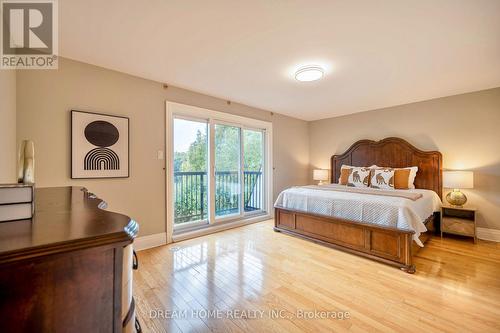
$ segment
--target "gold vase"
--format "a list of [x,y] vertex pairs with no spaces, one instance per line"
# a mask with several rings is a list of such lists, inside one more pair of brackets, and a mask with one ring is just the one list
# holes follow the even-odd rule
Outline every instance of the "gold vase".
[[467,198],[464,193],[457,189],[452,190],[454,191],[448,193],[446,197],[446,199],[451,205],[461,207],[467,202]]

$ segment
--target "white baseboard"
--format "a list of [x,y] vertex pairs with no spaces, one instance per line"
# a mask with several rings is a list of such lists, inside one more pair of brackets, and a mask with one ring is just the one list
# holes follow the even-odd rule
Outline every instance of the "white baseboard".
[[500,230],[496,229],[492,229],[479,227],[477,229],[477,236],[479,239],[491,241],[500,242]]
[[163,245],[166,245],[167,241],[166,233],[162,232],[164,233],[160,233],[139,237],[134,240],[134,249],[137,251],[145,250],[151,248]]

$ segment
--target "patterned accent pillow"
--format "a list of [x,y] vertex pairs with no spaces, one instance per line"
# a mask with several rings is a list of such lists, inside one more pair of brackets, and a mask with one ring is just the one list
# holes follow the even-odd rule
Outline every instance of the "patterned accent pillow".
[[[347,185],[348,181],[348,178],[353,168],[357,168],[356,167],[347,165],[342,165],[341,168],[341,172],[338,182],[341,185]],[[369,167],[366,168],[373,169],[378,168],[378,166],[377,165],[373,165]]]
[[[341,173],[338,180],[338,183],[342,185],[346,185],[349,174],[354,167],[352,166],[346,165],[342,165],[341,168]],[[343,178],[344,177],[346,178]]]
[[[415,187],[414,182],[418,171],[418,167],[417,166],[413,166],[413,167],[402,168],[398,168],[382,167],[380,168],[387,169],[394,169],[395,171],[395,188],[398,189],[415,189]],[[408,177],[407,183],[401,178],[408,173],[405,172],[409,172]]]
[[368,187],[369,185],[370,172],[371,168],[359,167],[353,167],[352,170],[349,175],[348,179],[347,186],[356,187]]
[[394,169],[388,168],[384,168],[380,169],[376,169],[372,171],[371,176],[370,186],[373,188],[382,189],[394,189]]

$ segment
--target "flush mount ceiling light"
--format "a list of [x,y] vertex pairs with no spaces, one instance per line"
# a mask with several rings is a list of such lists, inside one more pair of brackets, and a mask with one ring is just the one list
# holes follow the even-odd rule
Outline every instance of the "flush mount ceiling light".
[[324,71],[321,67],[317,66],[305,66],[307,67],[303,67],[296,71],[295,76],[296,81],[305,82],[315,81],[321,79],[324,75]]

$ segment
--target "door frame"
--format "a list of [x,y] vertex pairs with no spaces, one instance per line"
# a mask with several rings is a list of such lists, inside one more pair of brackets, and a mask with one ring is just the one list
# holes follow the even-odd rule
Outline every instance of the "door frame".
[[[242,135],[244,129],[262,130],[264,137],[264,165],[263,169],[264,173],[263,185],[266,190],[262,192],[263,198],[263,208],[264,212],[257,220],[255,214],[242,215],[234,216],[229,219],[239,223],[244,222],[248,219],[248,223],[271,218],[274,214],[272,198],[273,188],[273,129],[272,122],[264,121],[198,107],[174,102],[166,101],[165,142],[166,151],[165,166],[166,202],[166,225],[167,243],[171,243],[174,231],[174,199],[173,174],[174,164],[173,154],[174,150],[173,123],[174,117],[196,120],[208,120],[209,129],[209,133],[214,130],[215,123],[234,125],[241,127],[240,135]],[[211,158],[214,154],[214,136],[209,134],[209,154],[208,158],[209,162],[209,187],[213,191],[212,187],[215,187],[212,177],[214,177],[214,162]],[[215,203],[209,198],[210,214],[215,215]],[[212,225],[216,225],[220,222],[228,222],[228,219],[220,218]],[[210,221],[215,221],[215,216],[209,216]],[[243,150],[240,148],[240,158],[243,158]],[[240,199],[240,207],[244,199],[243,194]],[[240,138],[240,145],[243,145],[243,138]],[[240,172],[244,172],[242,167]]]

